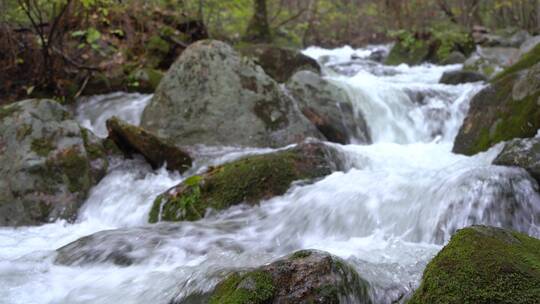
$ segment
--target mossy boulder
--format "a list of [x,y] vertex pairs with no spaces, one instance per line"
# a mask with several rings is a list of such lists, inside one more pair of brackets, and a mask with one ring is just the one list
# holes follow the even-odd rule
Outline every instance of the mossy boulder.
[[225,43],[211,40],[195,42],[187,48],[172,66],[162,80],[150,103],[143,112],[141,126],[145,129],[162,137],[169,138],[177,145],[191,145],[195,144],[264,147],[276,147],[298,142],[308,137],[322,138],[317,129],[296,109],[292,100],[281,89],[277,82],[272,79],[257,65],[250,60],[241,56]]
[[270,304],[274,303],[305,304],[309,303],[316,304],[328,304],[351,303],[365,304],[372,303],[369,296],[369,284],[359,276],[357,272],[344,261],[325,252],[313,250],[301,250],[268,265],[247,271],[232,273],[216,286],[209,299],[208,304]]
[[185,152],[173,144],[150,133],[139,127],[127,123],[116,117],[112,117],[111,119],[107,120],[106,125],[109,133],[108,138],[113,141],[116,145],[128,158],[135,154],[139,154],[143,156],[153,168],[158,168],[166,164],[167,169],[172,170],[176,170],[180,172],[184,172],[190,168],[192,164],[192,160],[188,153]]
[[268,75],[278,82],[283,83],[287,81],[297,72],[303,70],[308,70],[318,74],[321,72],[321,68],[316,60],[303,54],[299,51],[294,49],[276,46],[269,44],[249,44],[236,47],[242,55],[251,58],[257,64],[261,66]]
[[504,69],[510,66],[519,60],[519,48],[501,47],[478,47],[476,51],[465,61],[463,70],[480,73],[489,78],[491,78]]
[[421,40],[415,41],[415,43],[409,45],[402,40],[397,40],[385,61],[385,64],[390,65],[398,65],[404,63],[410,65],[417,65],[430,59],[430,55],[432,52],[430,49],[429,42]]
[[2,178],[0,182],[0,226],[34,225],[59,219],[74,219],[79,208],[86,198],[90,189],[94,185],[105,175],[107,163],[104,149],[88,130],[81,128],[66,109],[55,101],[34,99],[17,102],[0,108],[0,174]]
[[191,177],[157,197],[150,212],[149,221],[153,223],[160,221],[180,221],[184,220],[193,221],[203,218],[209,208],[216,210],[222,210],[237,204],[245,203],[254,205],[265,199],[284,194],[294,181],[308,181],[328,175],[336,168],[336,164],[332,161],[335,151],[321,143],[306,143],[293,148],[268,154],[251,156],[216,167],[211,168],[204,174]]
[[443,84],[456,85],[466,83],[483,81],[487,81],[487,78],[482,74],[475,72],[459,70],[455,71],[450,71],[444,72],[439,82]]
[[534,138],[524,139],[515,139],[506,143],[505,144],[503,149],[493,162],[496,165],[521,167],[528,171],[533,178],[535,178],[540,186],[540,140],[539,136]]
[[534,137],[540,127],[540,54],[538,46],[519,61],[496,76],[488,87],[479,92],[472,100],[469,112],[455,140],[453,151],[462,154],[471,155],[488,149],[499,142],[506,141],[516,138],[527,138]]
[[473,226],[458,231],[451,239],[448,245],[444,247],[428,265],[424,272],[422,283],[411,299],[407,304],[460,304],[464,303],[487,304],[528,304],[537,303],[540,298],[540,240],[516,232],[485,226]]
[[344,144],[348,144],[352,142],[359,143],[370,143],[371,139],[367,125],[362,112],[356,111],[350,98],[344,90],[313,72],[309,71],[302,71],[295,74],[286,85],[287,89],[297,102],[302,112],[318,129],[325,137],[329,141]]
[[440,61],[441,66],[442,65],[446,65],[461,64],[465,62],[467,58],[466,58],[464,54],[458,51],[453,51],[445,58]]

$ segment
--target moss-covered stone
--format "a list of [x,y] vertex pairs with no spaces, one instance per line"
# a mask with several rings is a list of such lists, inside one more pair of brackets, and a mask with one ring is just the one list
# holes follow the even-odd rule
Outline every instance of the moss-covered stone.
[[487,78],[482,74],[474,72],[458,70],[459,71],[452,71],[444,72],[439,82],[443,84],[456,85],[466,83],[482,81],[487,81]]
[[493,78],[493,82],[503,79],[509,75],[525,70],[530,68],[540,61],[540,44],[538,44],[530,51],[522,56],[518,62],[504,70]]
[[301,70],[308,70],[320,74],[321,69],[316,60],[301,53],[300,51],[268,44],[245,44],[237,46],[237,48],[241,54],[252,59],[265,70],[265,72],[275,80],[281,83],[285,82],[291,78],[295,73]]
[[274,295],[275,289],[271,274],[265,271],[254,271],[241,275],[235,272],[217,286],[213,296],[210,299],[209,304],[219,304],[266,303],[270,303]]
[[471,155],[486,150],[498,143],[516,138],[527,138],[535,136],[540,126],[540,58],[535,54],[529,54],[524,57],[525,61],[517,63],[491,81],[491,85],[480,92],[472,99],[469,112],[455,140],[453,152]]
[[55,101],[34,99],[19,102],[8,107],[18,109],[0,120],[0,174],[2,178],[0,185],[0,225],[5,226],[32,225],[56,220],[60,218],[70,220],[74,219],[80,206],[86,198],[91,187],[103,177],[106,171],[107,160],[97,147],[99,140],[90,140],[91,136],[73,120],[68,110]]
[[216,167],[212,168],[202,175],[192,177],[157,197],[150,213],[150,222],[165,221],[197,220],[204,217],[207,209],[222,210],[239,203],[257,204],[259,201],[283,194],[288,190],[293,181],[302,180],[310,180],[324,176],[331,173],[334,165],[329,158],[328,148],[322,144],[302,144],[295,148],[268,154],[251,156]]
[[429,59],[430,52],[429,46],[428,42],[422,41],[420,40],[409,46],[403,43],[403,41],[398,40],[394,46],[391,50],[384,64],[391,65],[398,65],[404,63],[411,65],[417,65]]
[[372,303],[369,294],[369,284],[365,281],[349,266],[342,260],[325,252],[310,250],[303,250],[282,258],[271,264],[245,272],[233,273],[226,278],[212,291],[209,303],[260,304],[286,303],[293,304],[307,303],[320,304],[337,304],[345,302],[364,304]]
[[134,153],[141,154],[150,164],[154,168],[158,168],[162,166],[166,163],[167,169],[183,172],[189,169],[192,164],[192,159],[188,154],[164,139],[161,139],[143,129],[126,123],[115,117],[111,117],[106,123],[109,134],[108,138],[114,142],[119,149],[123,151],[125,155],[129,157]]
[[519,233],[496,228],[480,226],[472,226],[458,231],[452,238],[449,243],[427,266],[420,286],[408,304],[460,304],[464,303],[485,304],[502,303],[509,304],[528,304],[537,303],[540,298],[540,240]]

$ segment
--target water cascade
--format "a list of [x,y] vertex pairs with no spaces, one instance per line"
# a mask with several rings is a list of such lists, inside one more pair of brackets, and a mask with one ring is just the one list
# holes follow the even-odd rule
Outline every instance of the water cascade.
[[[238,206],[196,222],[147,224],[148,213],[155,196],[189,176],[208,167],[247,155],[272,151],[268,149],[246,149],[227,147],[199,147],[195,150],[195,167],[184,175],[168,172],[164,169],[153,170],[140,159],[113,161],[106,177],[92,190],[75,223],[57,222],[37,227],[0,228],[0,303],[146,303],[165,304],[195,292],[209,291],[226,270],[263,265],[299,249],[322,249],[345,259],[371,284],[373,303],[395,303],[417,287],[425,266],[459,228],[473,224],[484,224],[512,228],[540,238],[540,196],[536,190],[538,186],[524,170],[490,165],[501,147],[470,157],[451,153],[453,141],[466,114],[471,97],[484,86],[480,83],[452,86],[437,84],[442,72],[460,67],[426,65],[389,67],[365,59],[374,49],[354,50],[350,48],[331,50],[311,48],[304,52],[324,62],[326,78],[345,89],[353,101],[353,107],[365,117],[374,143],[370,145],[335,145],[345,157],[347,171],[334,173],[312,185],[296,185],[284,195],[261,203],[258,207]],[[117,94],[92,97],[81,102],[75,112],[79,122],[100,136],[106,136],[105,120],[114,114],[136,125],[151,95]],[[85,236],[90,236],[72,249],[70,266],[55,265],[56,249]]]

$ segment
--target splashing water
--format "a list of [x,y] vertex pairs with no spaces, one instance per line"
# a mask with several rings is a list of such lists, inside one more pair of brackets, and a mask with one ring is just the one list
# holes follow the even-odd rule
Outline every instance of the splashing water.
[[[75,223],[69,224],[62,221],[37,227],[0,228],[0,303],[166,303],[193,293],[209,291],[228,270],[262,265],[299,249],[321,249],[346,259],[371,285],[374,303],[391,303],[406,298],[418,284],[424,267],[458,228],[473,224],[485,224],[512,228],[540,237],[540,198],[537,185],[524,170],[490,165],[501,147],[471,157],[451,154],[452,143],[467,111],[470,98],[483,87],[481,83],[450,86],[437,84],[442,72],[460,67],[427,65],[389,67],[366,60],[375,48],[359,50],[348,48],[329,50],[311,48],[305,53],[316,58],[324,56],[326,78],[343,88],[351,97],[355,109],[365,117],[374,141],[372,145],[332,145],[346,156],[346,171],[334,173],[315,184],[295,186],[282,196],[263,202],[257,207],[237,206],[225,211],[212,214],[199,222],[146,224],[150,207],[155,196],[181,181],[191,173],[250,154],[267,153],[272,149],[243,149],[224,147],[195,148],[196,167],[183,176],[163,170],[152,170],[141,160],[135,159],[114,164],[100,184],[93,188]],[[80,122],[100,136],[106,136],[105,120],[113,114],[138,125],[143,108],[152,96],[118,94],[90,98],[80,104],[76,114]],[[54,265],[55,250],[81,237],[90,235],[84,242],[70,245],[70,266]]]

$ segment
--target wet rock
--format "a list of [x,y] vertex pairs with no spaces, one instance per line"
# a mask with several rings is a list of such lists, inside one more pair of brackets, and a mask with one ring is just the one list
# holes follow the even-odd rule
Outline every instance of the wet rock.
[[320,75],[321,69],[316,60],[301,53],[300,51],[288,48],[279,47],[274,45],[266,44],[256,44],[254,45],[249,45],[238,48],[241,54],[254,60],[254,62],[262,67],[266,73],[279,83],[287,82],[297,71],[308,70]]
[[540,140],[539,136],[534,138],[524,139],[517,139],[510,141],[505,144],[503,149],[493,162],[494,165],[511,166],[515,166],[523,168],[529,172],[534,179],[540,184]]
[[320,143],[305,143],[294,148],[268,154],[251,156],[216,167],[210,169],[204,174],[191,177],[157,197],[150,212],[149,221],[153,223],[160,221],[180,221],[184,220],[193,221],[204,217],[208,209],[223,210],[236,204],[247,203],[253,205],[263,200],[284,194],[290,187],[293,182],[303,180],[308,181],[328,175],[337,168],[333,160],[332,149]]
[[230,275],[217,285],[211,295],[208,303],[212,304],[223,303],[253,304],[272,303],[288,303],[292,304],[309,303],[331,304],[346,303],[354,303],[363,304],[372,303],[369,296],[369,284],[359,276],[357,272],[340,259],[325,252],[312,250],[301,250],[266,266],[243,272],[237,272]]
[[387,58],[386,59],[385,64],[390,65],[398,65],[404,63],[410,65],[417,65],[429,60],[430,54],[429,42],[423,41],[420,40],[418,44],[413,47],[409,47],[400,41],[397,41],[395,45],[392,48]]
[[175,235],[181,233],[181,227],[159,226],[161,227],[146,227],[128,228],[102,231],[83,237],[68,244],[56,250],[55,264],[71,266],[82,266],[94,264],[113,264],[119,266],[129,266],[144,262],[151,258],[161,257],[165,258],[167,254],[167,239],[171,239]]
[[528,53],[534,49],[539,43],[540,45],[540,35],[536,36],[534,36],[528,39],[520,46],[520,50],[519,51],[520,57]]
[[476,72],[480,73],[490,78],[503,69],[512,65],[519,59],[519,48],[503,47],[478,47],[475,53],[474,53],[464,62],[464,70]]
[[461,64],[465,62],[467,58],[466,58],[464,54],[458,51],[452,51],[447,57],[442,60],[441,60],[440,64],[443,65]]
[[455,85],[460,84],[474,82],[483,81],[487,81],[487,78],[483,75],[479,73],[468,71],[456,70],[458,71],[452,71],[444,72],[439,82],[443,84]]
[[84,201],[91,187],[99,181],[105,173],[107,165],[104,149],[88,130],[81,128],[66,109],[55,101],[31,99],[0,107],[0,174],[2,178],[0,182],[0,226],[34,225],[59,219],[74,219],[80,206]]
[[344,144],[348,144],[352,142],[365,143],[370,143],[371,141],[368,128],[362,113],[355,112],[352,102],[347,94],[344,90],[310,71],[302,71],[295,74],[287,84],[287,88],[299,105],[302,112],[318,129],[326,138],[329,141]]
[[169,138],[177,145],[192,145],[196,144],[265,147],[277,147],[301,141],[308,137],[321,138],[320,132],[295,108],[291,99],[285,95],[277,83],[264,73],[262,69],[247,58],[242,58],[229,46],[222,42],[209,40],[195,43],[186,49],[165,75],[151,101],[143,112],[141,126],[145,129],[162,137]]
[[431,304],[492,303],[536,303],[540,297],[540,240],[528,236],[524,234],[498,228],[482,226],[473,226],[458,231],[449,242],[428,265],[424,273],[421,285],[408,303],[412,304],[427,303]]
[[131,157],[132,154],[141,154],[153,168],[158,168],[166,164],[168,170],[176,170],[180,172],[184,172],[190,168],[192,164],[192,160],[190,156],[175,145],[148,132],[141,128],[129,124],[115,117],[113,117],[105,122],[109,133],[108,138],[113,141],[126,156]]
[[491,82],[490,86],[481,91],[472,99],[469,112],[455,140],[453,152],[470,155],[486,150],[497,143],[517,138],[527,138],[534,137],[540,127],[540,46],[538,46],[519,61],[496,76]]

